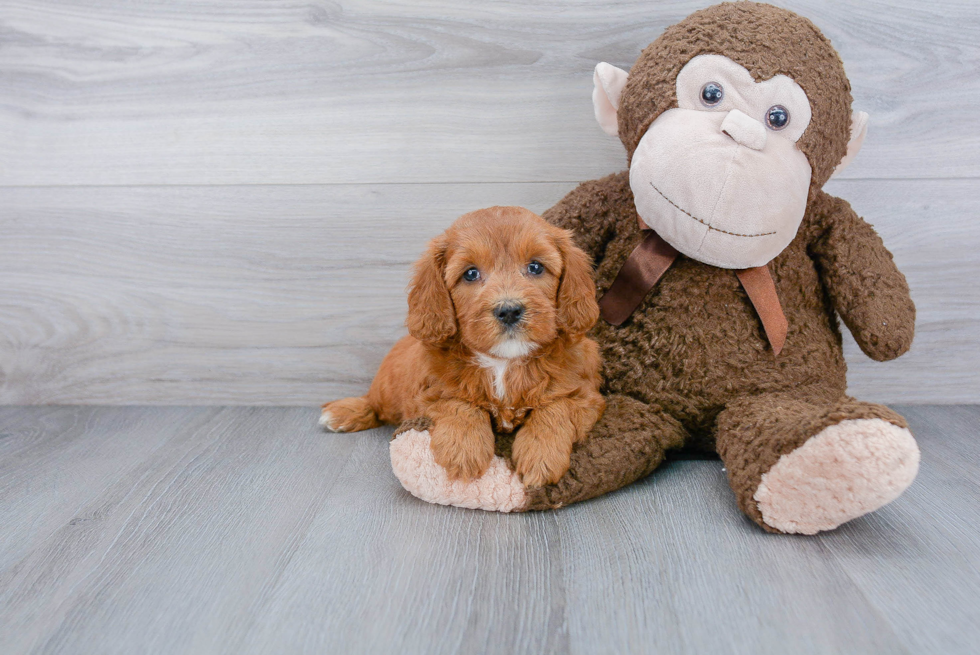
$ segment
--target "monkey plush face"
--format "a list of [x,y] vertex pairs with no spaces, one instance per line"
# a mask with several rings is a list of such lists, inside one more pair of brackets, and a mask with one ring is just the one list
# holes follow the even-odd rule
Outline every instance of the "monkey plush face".
[[791,79],[782,75],[757,83],[745,68],[724,56],[707,54],[695,57],[682,68],[675,83],[678,106],[660,114],[641,139],[631,161],[630,181],[639,217],[679,251],[702,262],[726,268],[746,268],[763,265],[780,253],[794,237],[805,212],[811,173],[810,164],[795,144],[809,123],[811,113],[806,93]]
[[604,63],[596,66],[593,98],[597,120],[608,133],[620,135],[630,154],[630,183],[639,217],[677,250],[691,258],[719,267],[741,269],[765,265],[791,243],[803,219],[810,189],[821,186],[835,169],[840,170],[856,154],[864,135],[867,115],[857,113],[850,122],[850,92],[841,62],[827,40],[805,19],[768,5],[743,2],[719,5],[691,15],[646,49],[630,74]]

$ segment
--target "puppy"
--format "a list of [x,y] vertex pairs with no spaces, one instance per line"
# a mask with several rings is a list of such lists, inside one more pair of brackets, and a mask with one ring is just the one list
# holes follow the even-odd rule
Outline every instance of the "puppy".
[[351,432],[422,417],[429,419],[433,456],[452,479],[472,480],[484,474],[495,454],[495,431],[507,433],[516,430],[512,450],[513,467],[529,488],[557,482],[568,469],[573,444],[585,438],[606,407],[598,390],[600,362],[596,343],[584,336],[600,315],[588,256],[574,245],[569,233],[553,226],[530,211],[519,207],[494,207],[463,215],[429,244],[428,251],[416,265],[408,299],[408,336],[399,341],[384,359],[367,395],[324,404],[319,424],[335,432]]

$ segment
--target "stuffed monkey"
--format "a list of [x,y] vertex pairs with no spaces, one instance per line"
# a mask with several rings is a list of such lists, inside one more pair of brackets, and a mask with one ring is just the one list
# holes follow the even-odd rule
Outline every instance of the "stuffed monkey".
[[830,529],[891,502],[910,485],[918,470],[919,452],[903,418],[889,408],[848,397],[838,315],[865,354],[878,361],[892,360],[910,349],[916,315],[906,282],[876,232],[843,201],[822,191],[823,184],[853,159],[864,137],[868,116],[851,110],[850,86],[837,52],[811,21],[770,5],[740,2],[707,7],[669,28],[643,52],[629,73],[602,62],[595,68],[593,102],[598,123],[626,146],[629,170],[581,185],[543,215],[551,222],[574,232],[578,245],[593,257],[602,317],[591,336],[601,345],[606,411],[585,442],[575,448],[570,471],[557,484],[527,489],[502,458],[478,481],[450,481],[432,459],[423,426],[402,426],[391,445],[393,469],[406,489],[428,501],[502,511],[554,509],[620,488],[654,471],[669,449],[690,448],[717,452],[725,466],[736,501],[745,514],[768,531],[811,534]]

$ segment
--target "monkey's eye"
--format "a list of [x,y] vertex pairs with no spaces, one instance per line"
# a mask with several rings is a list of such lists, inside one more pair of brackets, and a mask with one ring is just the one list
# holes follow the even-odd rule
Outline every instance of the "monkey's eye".
[[463,279],[467,282],[474,282],[480,279],[480,272],[478,268],[474,267],[469,267],[463,274]]
[[766,117],[766,122],[770,129],[775,130],[780,130],[786,127],[789,123],[790,115],[787,109],[780,105],[775,105],[768,110]]
[[545,269],[543,265],[539,262],[535,261],[531,261],[527,267],[527,271],[529,275],[536,276],[541,275]]
[[722,86],[715,82],[707,82],[702,88],[700,94],[700,98],[703,105],[710,107],[715,106],[721,102],[724,96],[724,92]]

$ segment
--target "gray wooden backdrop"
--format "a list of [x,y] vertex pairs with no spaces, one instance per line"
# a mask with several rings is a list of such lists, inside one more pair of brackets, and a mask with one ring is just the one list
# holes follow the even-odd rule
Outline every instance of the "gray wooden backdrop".
[[[592,68],[601,59],[625,68],[667,26],[709,2],[576,2],[207,0],[203,1],[5,0],[0,5],[0,403],[209,404],[311,404],[364,390],[386,350],[402,332],[408,267],[426,242],[462,212],[493,204],[520,204],[541,212],[578,183],[624,168],[624,149],[595,125],[590,101]],[[852,82],[856,107],[871,113],[871,129],[862,154],[830,190],[846,198],[881,232],[911,284],[920,314],[912,353],[887,365],[873,364],[848,341],[852,393],[884,402],[980,402],[980,226],[973,204],[980,176],[980,8],[974,0],[781,3],[813,19],[840,50]]]

